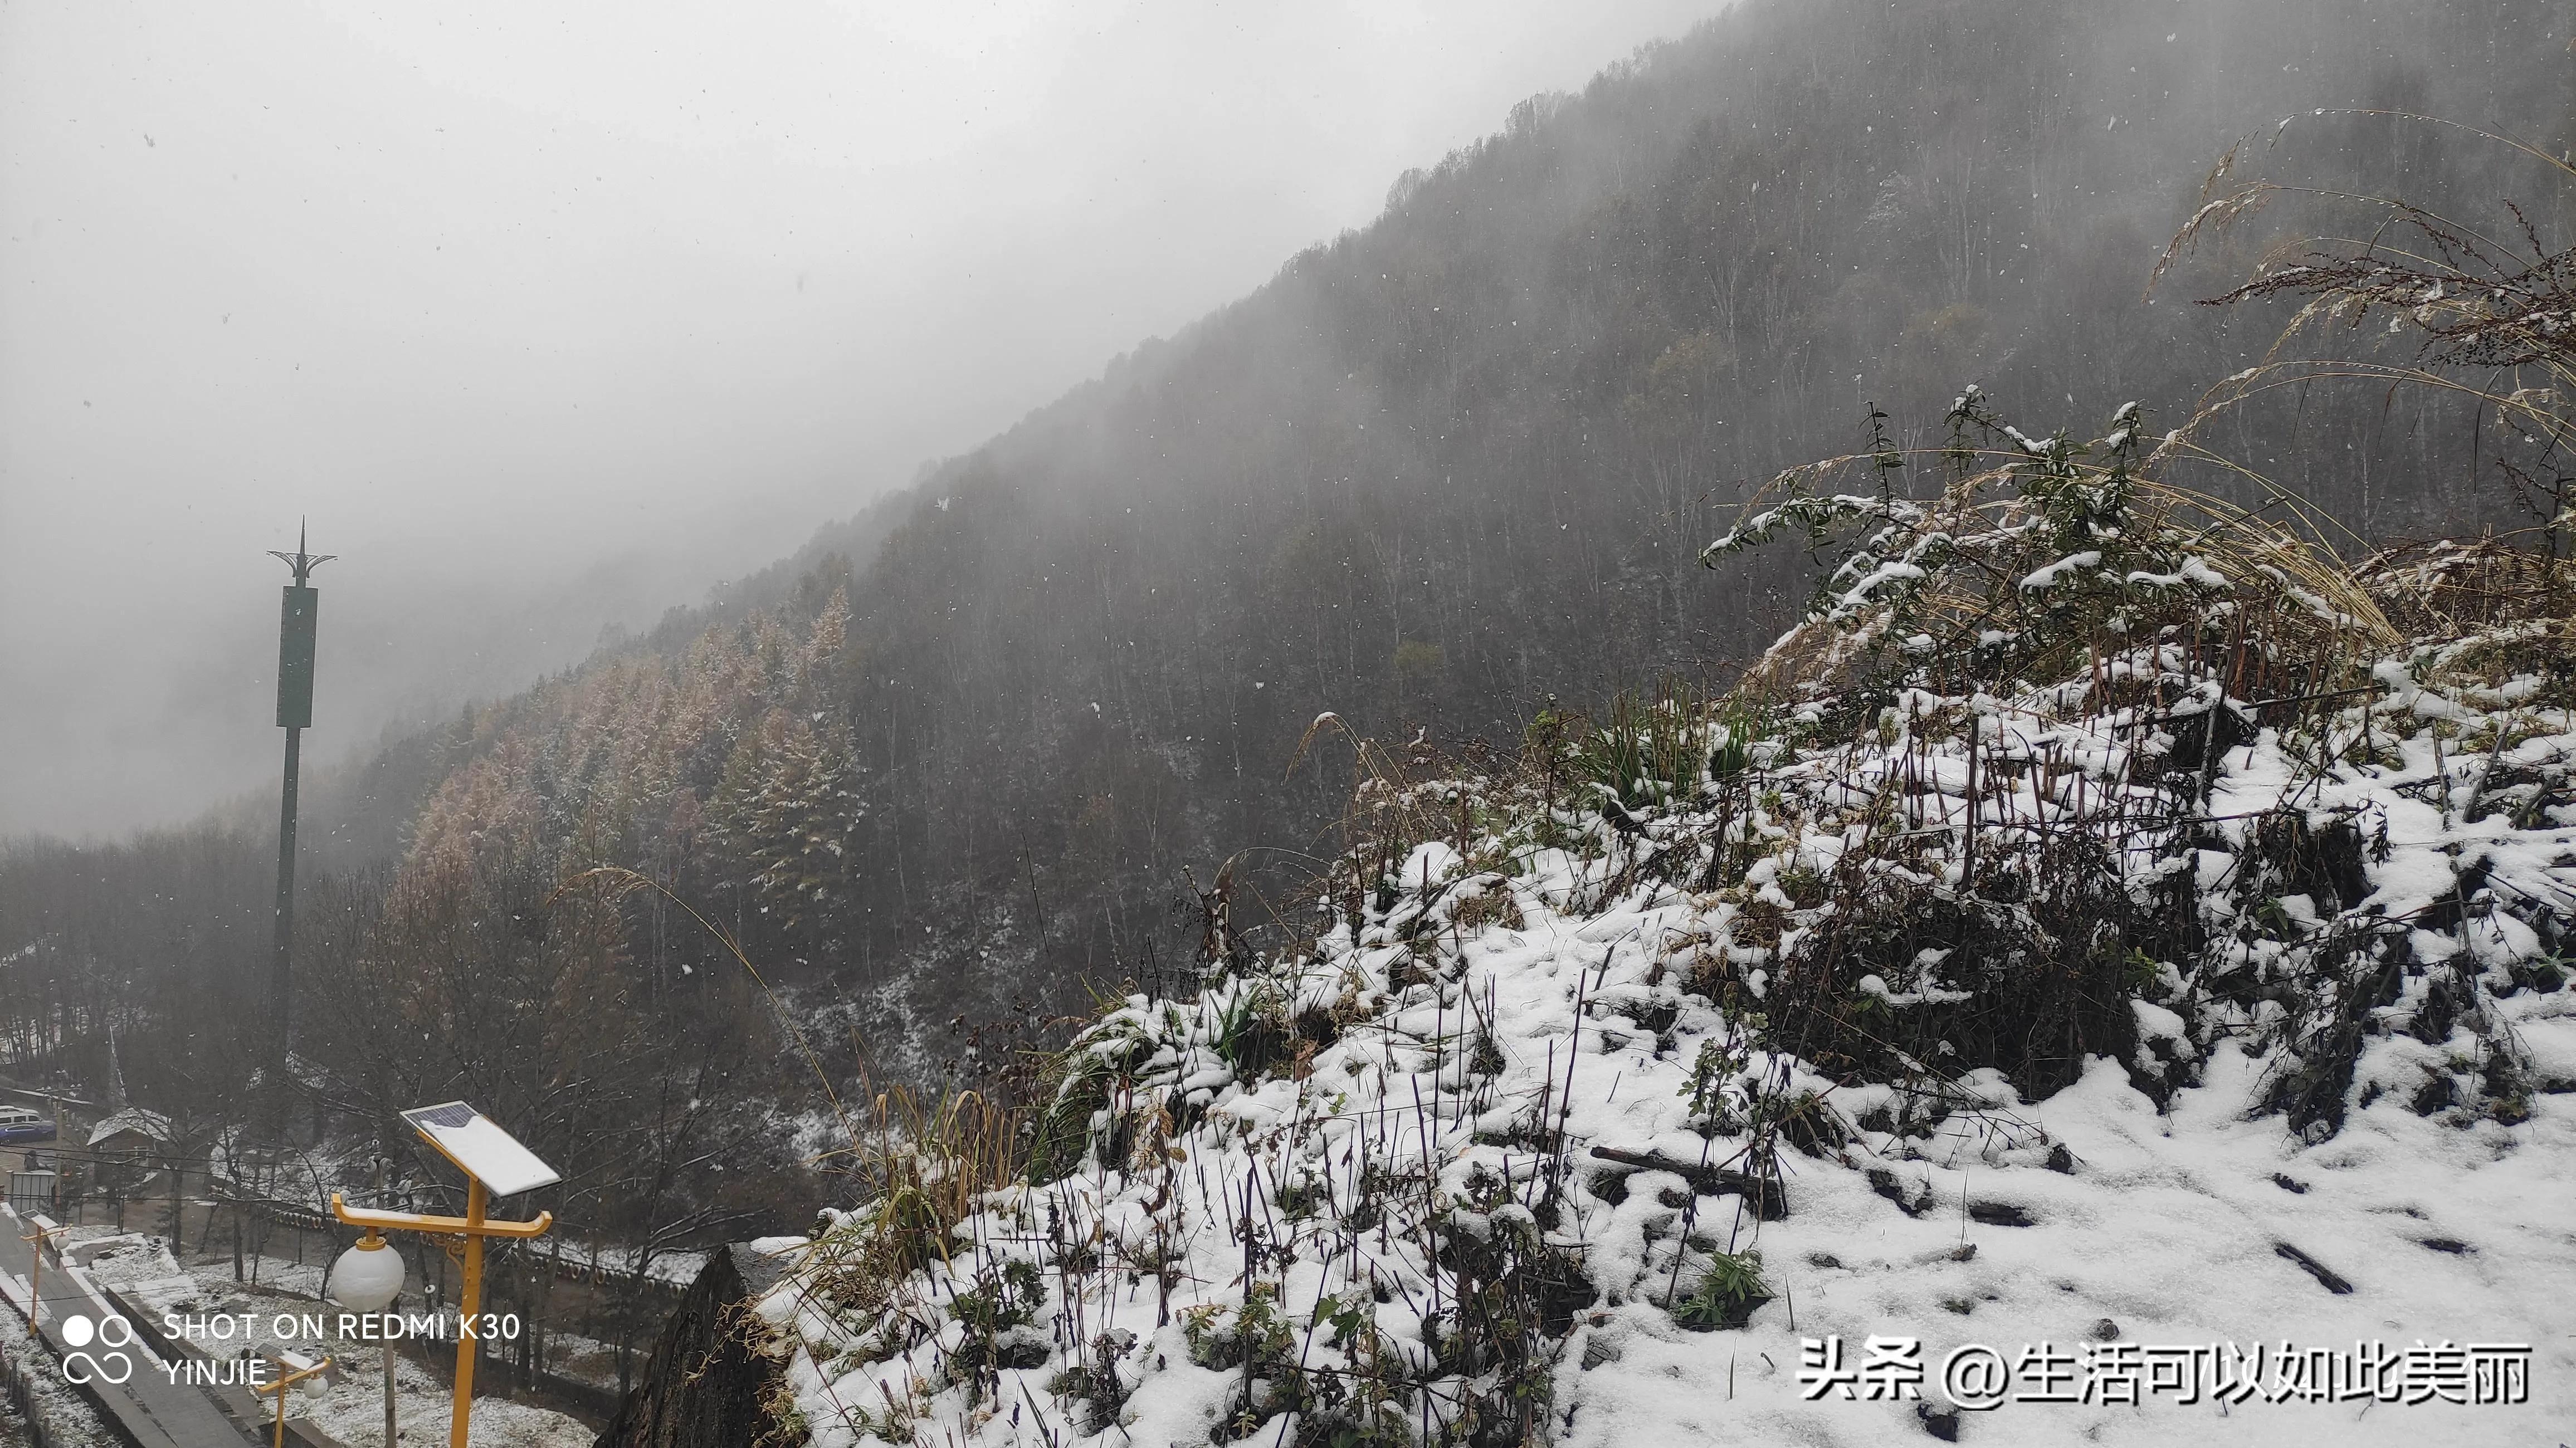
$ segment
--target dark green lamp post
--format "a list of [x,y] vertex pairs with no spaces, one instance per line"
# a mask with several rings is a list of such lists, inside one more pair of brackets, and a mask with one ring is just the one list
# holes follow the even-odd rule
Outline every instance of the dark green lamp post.
[[311,725],[319,592],[308,584],[312,570],[336,555],[311,555],[306,551],[304,530],[300,526],[298,549],[292,554],[271,550],[271,555],[289,564],[295,581],[283,589],[277,711],[277,724],[286,730],[275,912],[271,991],[279,1069],[286,1069],[286,1051],[291,1047],[293,907],[300,749],[300,733]]

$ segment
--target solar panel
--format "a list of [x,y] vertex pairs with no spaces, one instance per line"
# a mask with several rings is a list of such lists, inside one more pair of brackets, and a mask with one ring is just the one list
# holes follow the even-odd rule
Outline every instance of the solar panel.
[[506,1196],[557,1183],[560,1175],[490,1119],[462,1101],[406,1110],[400,1114],[434,1147],[472,1177],[483,1182],[492,1195]]

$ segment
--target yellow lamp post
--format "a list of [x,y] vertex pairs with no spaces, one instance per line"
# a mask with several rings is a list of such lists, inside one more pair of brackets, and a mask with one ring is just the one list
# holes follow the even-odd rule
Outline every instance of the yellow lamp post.
[[561,1176],[479,1111],[460,1101],[401,1112],[425,1141],[466,1175],[468,1184],[467,1211],[463,1218],[352,1208],[335,1191],[330,1204],[337,1220],[374,1231],[410,1231],[461,1243],[463,1285],[458,1304],[459,1329],[451,1413],[450,1448],[467,1448],[473,1374],[478,1342],[474,1320],[480,1308],[483,1244],[487,1236],[529,1240],[544,1234],[552,1224],[551,1212],[540,1212],[533,1221],[493,1221],[486,1216],[490,1195],[509,1196],[559,1182]]
[[27,1326],[31,1335],[35,1334],[41,1291],[41,1269],[46,1242],[70,1230],[69,1226],[57,1226],[51,1229],[39,1229],[22,1236],[21,1240],[29,1244],[31,1261]]
[[301,1369],[290,1369],[276,1382],[255,1389],[261,1395],[274,1395],[276,1399],[276,1414],[272,1448],[284,1448],[284,1428],[287,1393],[300,1382],[325,1372],[333,1366],[333,1360],[326,1357],[320,1363]]

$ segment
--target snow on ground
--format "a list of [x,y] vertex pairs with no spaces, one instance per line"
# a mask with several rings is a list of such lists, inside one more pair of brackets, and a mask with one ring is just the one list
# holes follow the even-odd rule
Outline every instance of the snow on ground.
[[[557,1375],[613,1391],[618,1388],[617,1344],[558,1328],[548,1331],[546,1344],[547,1370]],[[635,1351],[631,1360],[631,1370],[640,1374],[655,1343],[648,1341]]]
[[[1568,1443],[1875,1442],[1911,1436],[1910,1405],[1807,1400],[1795,1376],[1802,1340],[1840,1334],[1856,1367],[1871,1336],[1918,1337],[1930,1364],[1973,1342],[2015,1358],[2045,1342],[2065,1351],[2068,1390],[2082,1390],[2084,1356],[2123,1344],[2148,1345],[2327,1348],[2509,1342],[2533,1346],[2531,1404],[2517,1407],[2254,1401],[2220,1406],[2007,1403],[1966,1423],[1962,1441],[2015,1443],[2212,1441],[2321,1444],[2534,1441],[2576,1425],[2576,1237],[2570,1218],[2576,1115],[2557,1097],[2521,1127],[2460,1130],[2385,1104],[2318,1148],[2287,1140],[2274,1119],[2244,1120],[2257,1069],[2232,1049],[2164,1116],[2106,1061],[2074,1088],[2011,1114],[2073,1153],[2072,1174],[1994,1154],[1977,1134],[1945,1132],[1897,1172],[1908,1194],[1928,1190],[1934,1209],[1909,1219],[1857,1172],[1798,1162],[1788,1219],[1765,1226],[1761,1247],[1786,1298],[1758,1310],[1743,1334],[1689,1334],[1652,1303],[1630,1299],[1591,1332],[1621,1356],[1570,1381]],[[2354,1284],[2338,1296],[2278,1252],[2287,1242]],[[2034,1226],[1990,1226],[1967,1218],[1961,1203],[2018,1206]],[[2551,1035],[2575,1034],[2564,1016],[2546,1023]]]
[[68,1261],[85,1268],[93,1278],[148,1311],[203,1312],[221,1310],[218,1304],[234,1295],[226,1291],[218,1291],[180,1267],[169,1252],[166,1238],[141,1233],[120,1233],[96,1227],[75,1227],[62,1239]]
[[[313,1299],[322,1293],[328,1269],[328,1261],[297,1262],[291,1259],[245,1253],[241,1260],[244,1279],[238,1287],[269,1289]],[[193,1261],[188,1269],[203,1283],[233,1287],[231,1256],[211,1251]]]
[[[251,1335],[230,1345],[271,1356],[290,1352],[308,1360],[333,1357],[346,1372],[319,1395],[301,1394],[290,1399],[290,1417],[310,1418],[332,1436],[350,1444],[381,1441],[383,1416],[382,1343],[336,1336],[337,1311],[303,1296],[232,1282],[208,1268],[195,1274],[204,1295],[222,1300],[221,1310],[250,1314]],[[478,1397],[473,1406],[471,1430],[474,1443],[495,1448],[588,1448],[597,1434],[568,1415],[495,1397]],[[399,1441],[426,1445],[445,1442],[451,1411],[451,1389],[428,1369],[398,1354],[396,1360],[397,1422]],[[281,1322],[323,1312],[324,1335],[278,1334],[272,1330]],[[442,1342],[437,1350],[450,1353],[453,1347]]]
[[[1673,1172],[1637,1171],[1615,1206],[1584,1192],[1562,1235],[1579,1243],[1604,1299],[1580,1318],[1555,1374],[1558,1428],[1568,1444],[1889,1443],[1922,1433],[1911,1402],[1808,1401],[1797,1377],[1802,1340],[1840,1335],[1856,1367],[1871,1336],[1917,1338],[1931,1367],[1963,1344],[2064,1352],[2073,1388],[2089,1353],[2118,1370],[2114,1344],[2148,1346],[2333,1349],[2503,1342],[2530,1346],[2528,1404],[2246,1402],[2232,1405],[2010,1403],[1969,1418],[1961,1441],[2002,1444],[2223,1442],[2328,1444],[2551,1441],[2576,1429],[2576,1096],[2541,1095],[2522,1124],[2434,1120],[2387,1095],[2315,1146],[2248,1112],[2261,1067],[2225,1044],[2167,1112],[2098,1058],[2079,1084],[2035,1105],[1987,1079],[1988,1111],[1956,1114],[1925,1140],[1862,1130],[1843,1160],[1786,1154],[1788,1217],[1763,1224],[1739,1216],[1740,1197],[1699,1200],[1701,1229],[1758,1249],[1775,1298],[1740,1331],[1691,1332],[1659,1304],[1672,1262],[1668,1238],[1690,1186]],[[1492,1100],[1535,1102],[1553,1065],[1571,1139],[1698,1163],[1705,1143],[1683,1122],[1693,1046],[1721,1028],[1706,1007],[1685,1007],[1668,1050],[1624,1012],[1587,1016],[1575,1037],[1573,995],[1611,999],[1655,970],[1656,942],[1689,933],[1696,907],[1670,890],[1583,918],[1559,916],[1524,894],[1522,930],[1489,929],[1465,948],[1467,971],[1445,1006],[1429,986],[1387,998],[1387,1032],[1353,1033],[1317,1054],[1306,1081],[1211,1082],[1207,1125],[1183,1139],[1206,1184],[1279,1181],[1380,1133],[1387,1158],[1431,1151],[1453,1196],[1475,1163],[1526,1173],[1532,1152],[1476,1143],[1472,1115],[1414,1131],[1413,1093],[1432,1079],[1402,1058],[1438,1013],[1489,1000],[1503,1065]],[[1112,1442],[1204,1442],[1232,1378],[1193,1366],[1179,1326],[1156,1327],[1155,1292],[1129,1287],[1099,1295],[1087,1330],[1135,1332],[1138,1386]],[[795,1360],[805,1411],[823,1444],[854,1441],[829,1423],[836,1407],[880,1411],[908,1387],[902,1356],[825,1373],[810,1348]],[[1242,1241],[1220,1207],[1190,1216],[1191,1268],[1177,1305],[1239,1302]],[[1037,1199],[1099,1216],[1111,1236],[1139,1225],[1156,1176],[1092,1173]],[[2576,1061],[2576,990],[2506,1001],[2535,1057]],[[1351,1271],[1290,1270],[1289,1307],[1302,1310]],[[1044,1401],[1062,1354],[999,1396]],[[1906,1201],[1932,1204],[1912,1217],[1872,1185],[1869,1166],[1892,1171]],[[2287,1243],[2353,1285],[2338,1295],[2279,1250]],[[809,1342],[844,1344],[852,1335],[811,1311],[797,1323]],[[1887,1088],[1847,1088],[1834,1100],[1863,1118]],[[2031,1226],[1987,1225],[1971,1208],[2015,1207]],[[937,1351],[915,1351],[908,1367],[935,1384]],[[1017,1221],[986,1224],[986,1241],[1028,1234]],[[799,1306],[793,1283],[769,1302],[783,1320]],[[1012,1441],[1002,1419],[987,1419],[982,1441]],[[2048,1149],[2063,1145],[2072,1170],[2051,1170]]]
[[[2564,803],[2576,715],[2532,701],[2538,680],[2441,693],[2418,654],[2319,740],[2260,729],[2212,760],[2197,796],[2139,786],[2141,753],[2175,743],[2060,690],[2018,699],[1922,697],[1855,740],[1771,759],[1759,810],[1726,826],[1765,857],[1719,888],[1686,890],[1630,867],[1654,849],[1713,838],[1706,823],[1581,821],[1596,847],[1512,847],[1499,869],[1477,841],[1424,842],[1309,950],[1232,969],[1191,1002],[1130,997],[1079,1042],[1062,1099],[1103,1088],[1079,1171],[987,1195],[939,1249],[902,1251],[910,1208],[884,1201],[826,1231],[761,1307],[783,1340],[797,1408],[819,1443],[1385,1443],[1540,1402],[1545,1436],[1596,1445],[1962,1443],[2551,1444],[2576,1434],[2576,1006],[2552,949],[2576,896],[2576,806]],[[1909,1058],[1906,1083],[1827,1074],[1759,1043],[1765,984],[1864,898],[1810,887],[1894,878],[1934,899],[1965,894],[1971,860],[2036,862],[2074,809],[2136,809],[2154,820],[2108,861],[2110,900],[2196,878],[2205,957],[2139,962],[2137,1060],[2089,1059],[2071,1086],[2031,1103],[1992,1068],[1949,1073]],[[2263,828],[2351,826],[2358,896],[2340,906],[2263,875]],[[1777,1152],[1786,1216],[1756,1219],[1762,1185],[1709,1170],[1751,1166],[1763,1093],[1825,1128]],[[1890,1014],[1959,999],[1964,962],[1927,957],[1854,986]],[[1947,1361],[1978,1344],[2012,1370],[2001,1404],[1927,1422]],[[1755,1253],[1767,1298],[1731,1328],[1687,1307]],[[1859,1380],[1873,1338],[1911,1340],[1927,1381]],[[2325,1080],[2335,1109],[2298,1125],[2278,1110],[2286,1079]],[[1838,875],[1873,837],[1938,844]],[[2334,1021],[2352,1021],[2346,1086],[2323,1043]],[[1572,1279],[1496,1307],[1504,1282],[1548,1284],[1555,1263]],[[2172,675],[2184,701],[2225,708],[2200,681]],[[1486,1306],[1460,1333],[1462,1275]]]
[[[380,1346],[343,1346],[349,1375],[318,1400],[300,1399],[297,1416],[306,1417],[343,1444],[376,1444],[382,1441],[383,1407]],[[477,1448],[589,1448],[598,1435],[569,1416],[498,1398],[477,1397],[468,1430]],[[398,1442],[433,1446],[447,1441],[452,1403],[447,1386],[419,1364],[396,1357]]]
[[703,1270],[709,1255],[704,1250],[662,1247],[651,1249],[620,1244],[603,1244],[567,1239],[547,1253],[568,1266],[578,1265],[594,1271],[603,1269],[616,1274],[633,1276],[638,1260],[644,1261],[646,1274],[655,1281],[684,1288],[692,1284]]

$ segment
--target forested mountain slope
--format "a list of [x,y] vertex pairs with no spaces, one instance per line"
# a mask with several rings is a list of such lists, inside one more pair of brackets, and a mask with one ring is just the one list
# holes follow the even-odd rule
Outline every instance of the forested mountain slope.
[[[866,1048],[898,1064],[939,1050],[911,1027],[1030,996],[1076,1004],[1078,979],[1149,974],[1194,932],[1169,906],[1243,851],[1228,888],[1238,926],[1286,911],[1348,789],[1332,740],[1297,774],[1286,767],[1321,712],[1377,737],[1512,737],[1552,696],[1580,704],[1663,673],[1724,675],[1786,626],[1806,565],[1792,554],[1697,565],[1757,480],[1791,460],[1863,446],[1875,403],[1899,442],[1927,442],[1948,398],[1972,380],[2027,419],[2058,412],[2074,427],[2138,398],[2159,430],[2272,341],[2279,318],[2189,305],[2245,271],[2266,238],[2257,223],[2195,256],[2147,302],[2145,278],[2222,148],[2258,128],[2321,187],[2402,176],[2422,201],[2516,195],[2494,147],[2308,111],[2361,104],[2459,114],[2561,149],[2576,107],[2562,14],[2539,2],[2410,9],[2355,0],[2099,7],[2011,0],[1757,2],[1564,94],[1525,102],[1499,134],[1398,181],[1378,222],[1292,258],[1270,285],[1169,340],[1149,343],[987,445],[941,464],[850,554],[815,558],[762,609],[672,621],[649,639],[384,756],[372,802],[344,825],[361,854],[401,839],[400,879],[347,886],[348,929],[309,931],[304,970],[410,949],[370,903],[454,870],[458,912],[537,902],[590,863],[631,865],[739,934],[749,958],[846,1001]],[[2228,419],[2230,452],[2373,535],[2512,513],[2465,406],[2318,393]],[[636,971],[685,992],[721,954],[708,936],[636,892],[613,949]],[[8,862],[23,886],[46,870],[110,868],[22,850]],[[10,928],[45,938],[42,907]],[[133,953],[107,930],[88,951]]]
[[[2272,337],[2273,317],[2234,320],[2187,304],[2249,259],[2227,254],[2143,304],[2144,278],[2212,159],[2238,132],[2317,104],[2470,105],[2542,128],[2567,125],[2570,72],[2541,10],[2483,6],[2469,23],[2364,7],[2177,6],[2143,14],[1970,0],[1933,6],[1749,5],[1569,96],[1530,101],[1500,134],[1398,183],[1378,224],[1296,257],[1272,285],[1168,342],[1152,344],[929,480],[910,518],[851,582],[845,647],[824,719],[855,790],[827,867],[840,918],[762,937],[771,955],[864,966],[851,982],[936,960],[942,989],[1007,995],[1031,974],[1136,972],[1188,864],[1206,887],[1219,859],[1247,847],[1305,851],[1344,795],[1339,767],[1281,778],[1303,730],[1328,709],[1364,733],[1509,736],[1553,694],[1582,702],[1663,671],[1721,670],[1768,642],[1801,567],[1795,558],[1696,566],[1754,479],[1786,460],[1854,446],[1874,400],[1918,441],[1963,381],[2018,405],[2090,418],[2137,397],[2169,424]],[[2234,450],[2371,533],[2428,528],[2478,511],[2465,423],[2416,399],[2322,398],[2237,423]],[[2394,170],[2444,195],[2499,195],[2485,150],[2315,117],[2290,132],[2322,184]],[[1294,856],[1253,854],[1270,883],[1296,874]],[[722,768],[707,754],[693,779],[704,798]],[[720,893],[750,861],[701,880]]]
[[[1978,387],[1955,397],[1940,448],[1878,447],[1785,469],[1707,559],[1803,542],[1828,568],[1797,622],[1723,695],[1625,696],[1594,726],[1534,728],[1519,752],[1365,747],[1338,858],[1315,879],[1312,928],[1255,952],[1211,914],[1196,979],[1105,1000],[1025,1104],[962,1092],[898,1121],[881,1095],[850,1135],[868,1189],[810,1233],[759,1244],[789,1270],[756,1300],[779,1371],[769,1431],[822,1448],[878,1443],[1769,1444],[1787,1441],[2407,1444],[2541,1435],[2568,1421],[2576,1242],[2554,1227],[2576,1141],[2576,1007],[2567,988],[2576,771],[2568,451],[2576,446],[2576,251],[2555,224],[2500,241],[2408,203],[2326,195],[2299,208],[2329,226],[2227,296],[2295,300],[2347,350],[2239,370],[2192,426],[2155,432],[2126,404],[2093,436],[2017,428]],[[2417,542],[2346,560],[2328,523],[2179,483],[2237,397],[2358,382],[2476,395],[2555,514],[2519,537]],[[2278,178],[2233,176],[2185,234],[2202,237],[2291,192]],[[2576,185],[2576,161],[2521,149],[2551,193]]]

